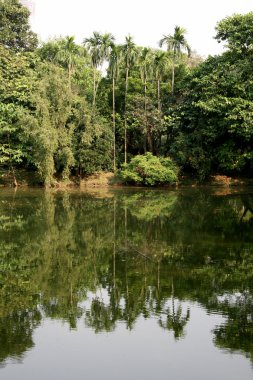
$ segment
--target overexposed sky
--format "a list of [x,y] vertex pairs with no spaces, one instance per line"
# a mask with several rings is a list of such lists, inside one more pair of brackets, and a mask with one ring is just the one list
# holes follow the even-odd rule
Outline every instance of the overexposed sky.
[[35,15],[32,19],[32,29],[39,34],[40,38],[44,41],[51,37],[71,35],[76,36],[76,42],[80,43],[94,31],[111,33],[115,36],[117,44],[123,42],[126,35],[131,34],[138,45],[157,47],[158,42],[164,34],[172,34],[176,25],[184,27],[187,31],[187,39],[191,47],[204,56],[217,54],[222,51],[221,46],[213,39],[216,23],[225,17],[237,13],[247,13],[253,11],[253,0],[70,0],[32,0],[35,4]]

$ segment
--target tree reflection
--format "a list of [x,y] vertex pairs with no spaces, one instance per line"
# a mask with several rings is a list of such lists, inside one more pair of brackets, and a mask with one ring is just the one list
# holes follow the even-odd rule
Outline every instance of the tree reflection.
[[34,330],[39,324],[41,320],[41,313],[37,310],[19,310],[21,311],[14,312],[6,317],[0,319],[0,363],[2,362],[4,364],[5,359],[9,357],[12,358],[22,358],[24,352],[30,349],[34,346],[32,335]]
[[96,298],[94,298],[91,303],[91,307],[90,308],[86,313],[85,318],[85,322],[87,326],[93,328],[96,333],[104,331],[108,332],[113,331],[116,325],[116,321],[119,319],[119,315],[115,315],[115,311],[114,313],[115,308],[111,307],[111,305],[107,306],[100,300]]
[[175,310],[175,305],[172,306],[172,308],[167,308],[166,312],[166,316],[165,320],[163,320],[162,315],[159,320],[159,325],[164,329],[175,332],[174,333],[174,337],[177,341],[180,338],[184,337],[185,334],[184,329],[186,325],[190,318],[190,311],[188,308],[185,314],[184,316],[182,312],[182,307],[180,303]]
[[[217,196],[205,191],[194,190],[183,192],[152,191],[122,192],[117,191],[106,198],[74,193],[45,192],[39,191],[13,194],[3,192],[0,207],[0,362],[9,357],[22,358],[24,352],[33,346],[32,335],[43,316],[67,322],[71,329],[78,328],[78,320],[84,320],[87,326],[98,332],[115,330],[119,321],[131,330],[140,316],[144,318],[156,317],[161,328],[172,331],[175,339],[183,338],[190,315],[190,309],[183,310],[183,301],[197,301],[209,312],[220,312],[226,319],[225,323],[214,330],[214,342],[219,347],[231,350],[240,350],[253,359],[252,333],[253,249],[253,227],[252,198],[249,194]],[[228,302],[228,298],[220,299],[222,293],[233,298],[235,294],[243,295],[234,302]]]
[[226,322],[220,326],[217,326],[214,330],[214,340],[216,345],[221,348],[229,349],[230,352],[245,352],[251,359],[253,362],[253,297],[248,291],[234,296],[225,296],[223,301],[219,301],[217,306],[227,317]]

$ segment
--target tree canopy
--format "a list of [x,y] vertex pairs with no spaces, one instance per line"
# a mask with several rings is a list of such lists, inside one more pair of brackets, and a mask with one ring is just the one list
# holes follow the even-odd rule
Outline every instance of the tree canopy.
[[37,48],[38,41],[37,37],[35,33],[31,31],[28,18],[30,13],[29,13],[28,9],[21,5],[21,3],[17,0],[0,0],[0,44],[17,52],[22,52],[33,51]]
[[0,137],[0,167],[11,172],[15,183],[15,170],[24,169],[39,174],[41,183],[52,185],[58,179],[67,181],[72,176],[82,176],[102,170],[115,172],[137,155],[143,155],[149,152],[157,156],[171,159],[178,167],[179,173],[197,177],[200,181],[215,173],[230,175],[252,176],[253,164],[252,142],[253,124],[252,60],[253,49],[252,35],[253,13],[229,16],[216,25],[216,41],[225,43],[226,51],[220,55],[201,60],[191,49],[187,41],[185,28],[176,25],[173,32],[163,36],[160,41],[160,46],[166,45],[166,50],[137,46],[131,36],[126,36],[124,44],[116,44],[114,36],[109,33],[94,32],[92,36],[84,38],[82,46],[77,44],[73,36],[59,37],[37,45],[37,36],[31,31],[29,23],[29,11],[16,0],[0,0]]

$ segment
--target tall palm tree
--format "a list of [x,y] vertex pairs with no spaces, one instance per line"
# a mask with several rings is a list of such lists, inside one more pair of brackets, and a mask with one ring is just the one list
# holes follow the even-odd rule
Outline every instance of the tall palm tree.
[[116,126],[115,105],[115,86],[119,71],[119,47],[113,44],[111,47],[109,58],[109,70],[112,80],[112,108],[113,128],[113,134],[114,138],[113,149],[113,158],[114,174],[116,171]]
[[91,61],[93,70],[93,111],[95,110],[96,104],[96,98],[98,83],[97,78],[96,80],[97,74],[97,70],[102,60],[102,53],[101,49],[102,41],[102,36],[101,34],[97,32],[93,32],[93,36],[84,40],[84,45],[87,49],[91,57]]
[[76,57],[78,56],[79,52],[78,46],[75,44],[74,40],[74,36],[67,36],[65,40],[63,42],[62,49],[60,49],[58,53],[56,58],[63,62],[67,66],[68,72],[68,76],[69,86],[71,89],[71,79],[74,71],[74,67],[76,62]]
[[160,115],[161,113],[161,108],[162,110],[161,101],[161,82],[164,75],[168,66],[168,56],[166,52],[158,50],[159,51],[156,51],[154,56],[153,65],[154,77],[157,83],[157,108]]
[[172,53],[172,70],[171,91],[172,95],[174,94],[175,74],[175,68],[176,60],[184,50],[185,51],[189,54],[187,55],[190,56],[191,50],[189,45],[185,37],[186,31],[183,27],[175,26],[174,33],[173,35],[164,35],[162,39],[160,40],[159,45],[161,48],[164,44],[167,45],[167,51],[171,53]]
[[139,59],[140,69],[140,73],[141,77],[144,87],[144,105],[145,125],[145,139],[144,150],[146,153],[147,147],[147,138],[149,141],[149,149],[151,149],[151,145],[150,133],[148,132],[147,111],[147,82],[149,79],[152,72],[152,67],[151,62],[152,52],[150,48],[144,47],[141,52]]
[[84,45],[87,49],[90,55],[93,69],[93,112],[95,112],[96,104],[96,98],[99,81],[95,78],[97,78],[97,71],[100,65],[102,71],[102,67],[105,60],[109,59],[109,55],[114,41],[114,37],[110,33],[106,33],[103,35],[97,32],[93,32],[93,36],[84,40]]
[[121,45],[121,56],[124,63],[125,73],[125,95],[124,116],[124,161],[126,165],[127,159],[127,121],[126,117],[127,109],[127,100],[128,88],[129,72],[130,70],[133,66],[136,61],[138,52],[137,53],[137,48],[131,36],[127,36],[126,38],[125,36],[125,44]]
[[110,54],[111,51],[114,44],[115,39],[113,35],[110,33],[106,33],[102,35],[101,44],[101,63],[102,65],[105,60],[109,60]]
[[113,158],[114,174],[116,171],[116,132],[115,109],[115,83],[117,75],[117,69],[118,71],[117,64],[118,66],[117,59],[117,54],[116,50],[117,50],[114,43],[115,39],[113,35],[110,33],[106,33],[102,35],[101,48],[101,64],[102,66],[105,61],[108,61],[112,77],[113,95]]

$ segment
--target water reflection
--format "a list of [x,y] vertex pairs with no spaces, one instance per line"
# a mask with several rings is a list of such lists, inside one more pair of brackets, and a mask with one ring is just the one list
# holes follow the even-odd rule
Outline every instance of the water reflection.
[[241,351],[253,361],[253,198],[251,194],[217,195],[207,191],[193,190],[180,192],[150,191],[125,192],[116,191],[107,197],[103,196],[73,193],[57,193],[37,191],[10,193],[2,192],[0,203],[0,359],[2,366],[7,358],[21,358],[25,352],[33,347],[33,333],[44,318],[68,321],[70,329],[77,329],[78,320],[83,320],[88,328],[97,333],[105,331],[112,332],[121,323],[131,330],[140,316],[146,319],[155,318],[160,328],[172,332],[176,341],[183,339],[191,316],[190,307],[183,307],[183,301],[196,302],[209,313],[218,313],[225,318],[225,322],[215,327],[212,333],[215,346],[232,352]]

